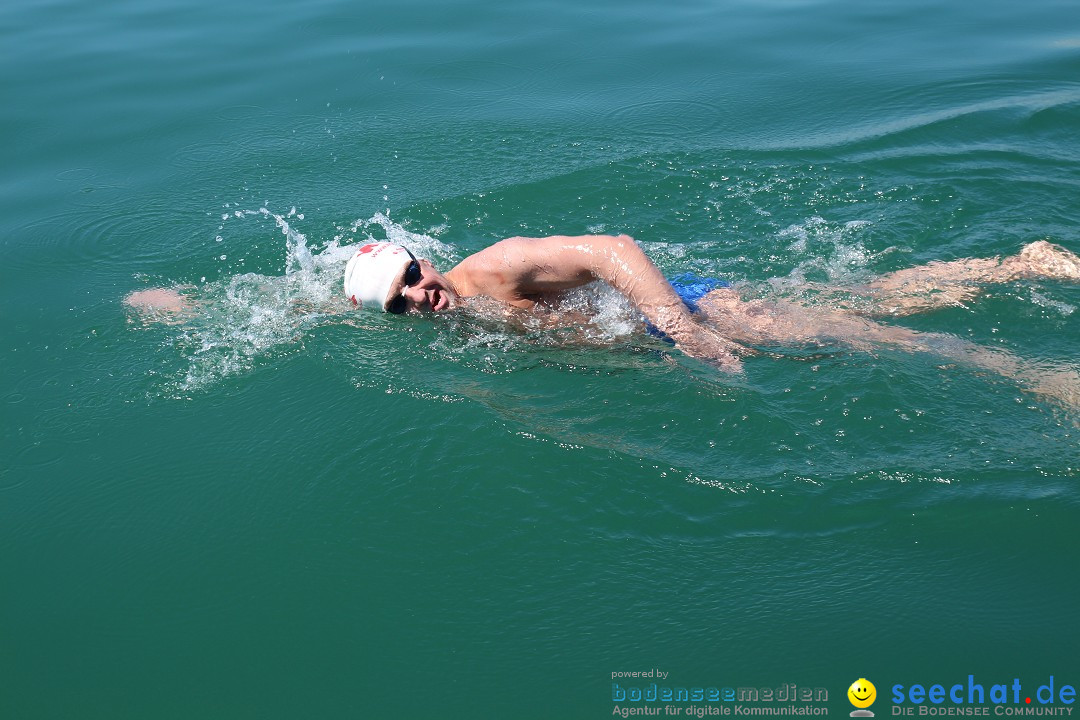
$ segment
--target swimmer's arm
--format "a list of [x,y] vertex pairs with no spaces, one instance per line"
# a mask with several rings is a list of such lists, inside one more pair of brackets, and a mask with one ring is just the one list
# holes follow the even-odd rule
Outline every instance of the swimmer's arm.
[[628,298],[652,324],[672,338],[680,348],[689,355],[710,361],[724,370],[736,372],[742,369],[739,357],[740,346],[697,322],[659,270],[630,236],[590,235],[586,236],[555,236],[544,238],[511,238],[487,249],[499,251],[504,259],[503,266],[513,272],[509,280],[520,295],[570,289],[599,279],[606,282]]

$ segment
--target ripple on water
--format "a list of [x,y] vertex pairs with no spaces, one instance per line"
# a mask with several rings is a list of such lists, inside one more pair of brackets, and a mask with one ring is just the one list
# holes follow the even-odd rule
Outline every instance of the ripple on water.
[[40,473],[64,459],[65,453],[62,444],[51,439],[47,438],[26,444],[7,459],[5,463],[6,467],[0,472],[0,490],[14,489],[21,486],[33,478],[35,473]]
[[73,168],[56,173],[56,179],[63,182],[74,182],[79,183],[86,182],[95,178],[99,174],[94,169],[85,168]]
[[6,261],[9,268],[25,270],[84,266],[91,262],[100,271],[108,270],[110,266],[126,273],[152,270],[166,260],[175,261],[178,255],[193,255],[199,250],[191,244],[160,242],[161,235],[174,235],[180,210],[164,201],[146,202],[133,207],[129,198],[121,197],[67,210],[29,224],[14,233],[13,248],[27,251],[9,253]]
[[423,76],[414,83],[432,91],[443,91],[472,98],[493,93],[502,93],[513,90],[526,90],[536,83],[536,71],[527,67],[499,61],[467,60],[431,64],[424,69]]
[[702,100],[684,99],[665,99],[639,102],[621,106],[607,114],[608,120],[617,127],[625,128],[627,133],[654,137],[675,139],[681,137],[701,135],[709,135],[720,127],[724,112],[720,104]]
[[851,146],[854,150],[866,145],[877,146],[886,143],[892,149],[932,137],[938,146],[965,146],[970,144],[970,138],[985,138],[1017,131],[1041,113],[1074,105],[1080,101],[1080,88],[1063,87],[1047,90],[1044,86],[1034,87],[1022,82],[1007,83],[997,79],[991,81],[944,83],[928,87],[900,89],[883,98],[878,107],[878,117],[837,130],[831,129],[806,136],[805,141],[809,147]]
[[562,118],[567,113],[599,118],[603,122],[611,107],[626,104],[628,97],[642,98],[653,97],[663,92],[664,84],[661,67],[637,57],[620,55],[590,57],[584,61],[577,59],[549,63],[540,68],[539,74],[551,84],[550,92],[540,94],[533,102],[548,109],[555,108]]
[[[280,140],[282,119],[280,113],[257,105],[233,105],[219,110],[214,116],[221,128],[219,133],[210,135],[201,141],[182,146],[173,153],[171,163],[180,168],[229,167],[236,166],[238,161],[264,150],[269,142]],[[245,128],[243,132],[234,132],[237,127]]]
[[184,166],[201,166],[211,163],[224,162],[240,155],[237,149],[243,145],[243,141],[223,141],[205,141],[192,144],[179,148],[173,156],[173,163]]

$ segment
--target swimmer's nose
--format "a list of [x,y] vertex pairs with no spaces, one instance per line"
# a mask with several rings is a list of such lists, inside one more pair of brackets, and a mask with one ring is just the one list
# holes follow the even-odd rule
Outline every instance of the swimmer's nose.
[[404,297],[408,300],[413,307],[420,309],[430,309],[428,294],[424,289],[415,286],[405,287],[403,293]]

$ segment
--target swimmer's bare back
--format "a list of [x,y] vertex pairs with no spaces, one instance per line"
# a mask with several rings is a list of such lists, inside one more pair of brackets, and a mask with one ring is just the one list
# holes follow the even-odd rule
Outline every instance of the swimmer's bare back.
[[629,235],[559,236],[538,238],[515,237],[503,240],[470,256],[446,273],[460,296],[484,295],[519,308],[533,308],[539,296],[568,290],[599,280],[620,292],[656,327],[673,340],[682,353],[704,361],[723,371],[735,373],[743,371],[740,356],[748,354],[748,350],[697,321],[659,270]]

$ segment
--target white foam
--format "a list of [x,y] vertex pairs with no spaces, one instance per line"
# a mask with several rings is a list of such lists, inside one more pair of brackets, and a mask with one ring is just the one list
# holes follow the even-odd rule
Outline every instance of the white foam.
[[1031,294],[1032,301],[1037,305],[1045,308],[1052,309],[1064,317],[1071,315],[1076,309],[1074,305],[1060,301],[1054,300],[1032,289]]
[[[169,329],[175,334],[167,341],[185,357],[188,366],[176,380],[173,393],[182,394],[211,385],[223,378],[250,371],[260,360],[296,347],[311,330],[326,325],[360,322],[341,294],[341,280],[344,267],[358,244],[384,239],[404,245],[419,256],[432,258],[437,266],[452,265],[456,260],[455,249],[428,234],[411,231],[382,212],[338,227],[339,232],[320,249],[313,250],[306,234],[295,226],[306,217],[294,207],[281,214],[263,206],[256,209],[237,209],[223,217],[214,242],[229,244],[227,222],[271,220],[285,240],[283,249],[284,275],[266,275],[258,273],[238,273],[208,282],[203,277],[195,298],[200,312],[189,323]],[[222,253],[214,256],[226,261],[229,255]],[[366,319],[377,326],[379,319]]]
[[769,281],[778,289],[790,289],[811,282],[826,282],[836,284],[863,282],[871,273],[873,262],[881,254],[868,251],[859,237],[864,230],[872,225],[869,221],[858,220],[841,223],[829,221],[819,216],[812,216],[800,224],[792,225],[778,232],[778,237],[785,245],[796,264],[786,277]]

